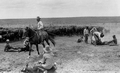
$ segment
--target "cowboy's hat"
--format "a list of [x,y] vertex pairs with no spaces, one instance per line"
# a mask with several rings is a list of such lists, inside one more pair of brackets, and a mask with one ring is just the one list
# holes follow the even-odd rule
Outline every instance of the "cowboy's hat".
[[2,35],[0,35],[0,38],[2,38]]
[[38,15],[37,18],[37,19],[41,19]]
[[6,42],[9,42],[9,39],[7,39]]
[[44,48],[42,49],[46,52],[51,52],[50,46],[48,45]]

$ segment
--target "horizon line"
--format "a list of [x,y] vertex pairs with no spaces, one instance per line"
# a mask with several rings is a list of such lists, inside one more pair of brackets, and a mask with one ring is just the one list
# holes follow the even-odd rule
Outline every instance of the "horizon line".
[[[67,16],[69,17],[65,16],[67,17],[40,17],[44,19],[45,18],[81,18],[84,17],[82,18],[86,17],[90,17],[88,18],[93,17],[120,17],[120,16]],[[32,17],[24,17],[22,18],[0,18],[0,20],[5,19],[36,19]],[[36,15],[36,17],[37,17],[37,16]]]

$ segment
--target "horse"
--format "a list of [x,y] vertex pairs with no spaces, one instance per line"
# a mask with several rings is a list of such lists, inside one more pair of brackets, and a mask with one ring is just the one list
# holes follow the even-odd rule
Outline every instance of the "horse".
[[50,43],[48,41],[50,40],[55,47],[55,42],[51,36],[50,37],[49,33],[43,30],[37,30],[37,31],[30,28],[31,27],[26,27],[24,33],[24,35],[23,36],[27,38],[28,36],[30,45],[29,52],[29,57],[31,54],[32,45],[36,45],[36,49],[38,53],[38,55],[40,55],[38,47],[38,44],[42,44],[45,49],[45,45],[44,42],[45,40],[47,44],[50,45]]

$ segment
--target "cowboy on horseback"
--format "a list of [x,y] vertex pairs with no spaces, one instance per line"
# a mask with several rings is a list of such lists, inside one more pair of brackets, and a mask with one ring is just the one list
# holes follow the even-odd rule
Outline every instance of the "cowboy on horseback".
[[51,36],[45,31],[36,31],[28,27],[25,28],[24,37],[26,37],[25,43],[27,39],[30,45],[29,52],[29,57],[27,58],[30,58],[32,47],[32,45],[35,45],[36,47],[36,49],[38,53],[38,55],[40,55],[39,48],[38,44],[39,46],[39,44],[43,45],[44,48],[45,46],[44,40],[48,45],[50,45],[49,41],[51,41],[51,42],[55,47],[55,42]]
[[[37,30],[41,30],[43,29],[43,24],[40,17],[38,16],[36,20],[37,20],[37,24],[38,26]],[[24,40],[24,44],[29,41],[29,37],[28,37]],[[37,34],[40,35],[42,33]],[[40,31],[36,31],[38,32]],[[32,48],[31,50],[33,50]]]
[[40,17],[38,15],[37,20],[38,29],[37,27],[38,30],[42,30],[43,28],[44,27]]

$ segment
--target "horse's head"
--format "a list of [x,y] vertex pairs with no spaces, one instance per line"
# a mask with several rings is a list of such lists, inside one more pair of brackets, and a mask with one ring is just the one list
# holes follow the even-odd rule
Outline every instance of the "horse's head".
[[24,30],[24,33],[23,38],[27,37],[31,37],[32,35],[32,31],[31,33],[32,29],[30,27],[26,27]]

